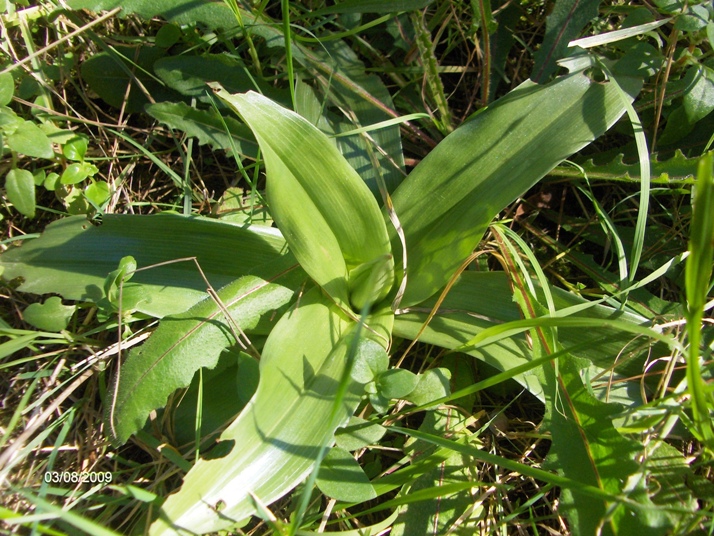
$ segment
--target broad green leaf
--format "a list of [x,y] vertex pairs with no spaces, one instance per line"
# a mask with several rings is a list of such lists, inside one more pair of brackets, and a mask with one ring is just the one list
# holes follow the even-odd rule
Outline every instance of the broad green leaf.
[[286,91],[281,91],[250,72],[244,63],[226,54],[209,54],[201,56],[191,55],[170,56],[161,58],[154,63],[154,73],[171,88],[188,97],[204,98],[211,92],[207,82],[218,82],[229,93],[241,93],[253,90],[259,91],[266,96],[285,104],[289,103],[289,96]]
[[180,491],[168,498],[151,529],[151,535],[173,534],[180,529],[201,533],[218,531],[257,512],[251,493],[264,505],[268,505],[288,492],[308,475],[321,447],[332,442],[336,428],[345,423],[355,410],[360,397],[358,384],[352,384],[343,402],[343,410],[337,423],[329,423],[335,389],[344,371],[353,322],[345,318],[336,306],[316,288],[302,296],[298,307],[283,315],[266,341],[260,364],[260,381],[257,392],[241,414],[221,435],[220,441],[235,442],[230,454],[215,460],[200,460],[186,476]]
[[41,169],[34,173],[33,174],[33,181],[36,187],[37,186],[42,186],[44,183],[46,179],[46,173],[44,169]]
[[8,104],[12,99],[14,92],[14,79],[11,73],[0,73],[0,106],[4,106]]
[[[253,357],[232,347],[220,355],[217,366],[213,369],[203,369],[201,376],[203,385],[202,396],[202,410],[201,437],[210,436],[210,447],[215,443],[216,430],[231,422],[250,400],[257,389],[259,378],[259,362]],[[172,416],[173,434],[177,445],[190,444],[195,442],[196,409],[199,379],[200,374],[196,373],[189,388],[182,397]],[[213,451],[209,450],[206,457],[211,457]]]
[[396,399],[405,397],[414,390],[419,380],[418,376],[410,371],[403,369],[394,368],[383,372],[377,377],[377,386],[379,394],[388,399]]
[[[586,535],[617,534],[663,534],[668,520],[653,508],[638,459],[644,454],[644,446],[637,440],[626,438],[617,431],[612,422],[613,416],[621,410],[620,405],[600,402],[593,395],[592,385],[585,385],[582,372],[588,365],[587,361],[565,354],[556,361],[548,361],[542,365],[545,397],[545,411],[544,426],[551,431],[551,445],[545,467],[555,470],[561,475],[582,485],[598,489],[611,496],[627,496],[629,500],[644,505],[644,512],[634,516],[620,501],[614,503],[583,494],[575,486],[562,486],[560,496],[560,507],[566,514],[575,533]],[[542,324],[534,326],[530,339],[534,360],[561,352],[560,331]],[[549,309],[528,288],[520,274],[516,272],[514,278],[514,297],[527,320],[547,313]]]
[[556,0],[553,10],[546,20],[546,31],[543,43],[534,56],[535,64],[530,78],[536,82],[545,81],[557,68],[556,61],[566,56],[569,42],[579,36],[583,28],[593,19],[597,17],[600,0]]
[[5,178],[5,188],[8,199],[20,213],[27,217],[32,218],[35,216],[36,205],[35,196],[35,187],[33,175],[29,171],[20,169],[12,169],[7,174]]
[[316,482],[319,489],[327,496],[341,501],[358,503],[376,498],[376,493],[369,479],[353,456],[347,451],[335,446],[328,453],[321,463],[318,477]]
[[61,298],[55,296],[48,298],[43,304],[37,303],[31,304],[24,310],[23,315],[24,320],[33,326],[43,331],[58,332],[66,328],[70,320],[76,309],[76,306],[66,306],[62,304]]
[[348,423],[342,428],[338,429],[335,435],[336,445],[339,447],[348,451],[354,451],[376,443],[383,437],[386,432],[386,428],[378,424],[370,424],[367,420],[357,417],[351,417]]
[[83,161],[88,147],[88,141],[86,137],[82,136],[77,136],[70,140],[62,146],[62,154],[69,160],[81,162]]
[[[401,304],[408,307],[423,301],[445,285],[456,269],[473,251],[492,218],[505,206],[535,183],[561,161],[605,132],[624,113],[624,107],[616,88],[611,84],[598,84],[582,74],[571,74],[544,86],[524,83],[448,136],[415,168],[393,195],[393,204],[405,233],[407,254],[407,288]],[[390,228],[395,256],[401,260],[401,246],[395,231]],[[637,89],[640,83],[635,81],[629,90]]]
[[[619,495],[627,491],[630,498],[647,506],[654,506],[650,500],[643,479],[637,485],[638,472],[642,470],[637,460],[644,447],[639,441],[626,438],[619,434],[612,423],[612,418],[619,409],[617,405],[603,403],[591,396],[582,381],[579,370],[574,359],[561,360],[558,380],[554,378],[552,365],[546,365],[548,381],[546,411],[546,427],[551,431],[552,443],[546,462],[546,467],[582,484],[599,488],[613,495]],[[658,514],[655,509],[635,515],[621,505],[613,507],[609,501],[598,500],[580,493],[575,489],[565,486],[561,490],[561,508],[567,515],[574,532],[585,535],[592,534],[664,534],[669,521],[663,512]]]
[[383,347],[370,339],[366,339],[360,342],[359,350],[351,371],[352,378],[359,383],[366,384],[374,380],[377,375],[387,370],[389,363],[389,358],[387,353]]
[[60,183],[67,185],[74,185],[97,173],[98,171],[97,167],[86,162],[79,163],[74,163],[69,165],[63,172],[60,177]]
[[431,369],[419,375],[419,380],[415,388],[407,395],[402,398],[416,405],[421,406],[450,394],[450,385],[451,373],[448,369],[442,368]]
[[48,174],[45,179],[43,183],[44,188],[49,191],[53,191],[57,188],[59,184],[60,175],[54,172]]
[[[342,41],[326,41],[315,51],[305,50],[303,64],[305,68],[321,73],[315,78],[322,83],[322,91],[329,102],[349,111],[353,116],[332,123],[336,134],[379,123],[397,117],[384,110],[394,108],[391,95],[381,79],[373,74],[369,74],[353,49]],[[383,198],[379,192],[378,175],[383,179],[388,192],[393,192],[406,176],[400,130],[398,124],[369,132],[374,144],[361,134],[336,137],[338,147],[350,164],[363,179],[381,206]],[[372,158],[379,162],[379,169],[375,169]],[[327,73],[320,72],[329,66],[331,71]]]
[[[122,257],[132,255],[140,268],[164,262],[196,257],[213,288],[219,288],[246,274],[251,274],[267,280],[283,274],[278,282],[294,289],[307,277],[296,265],[294,257],[286,252],[284,239],[273,229],[255,226],[248,228],[205,218],[187,218],[176,215],[139,216],[106,214],[100,227],[95,227],[84,217],[68,218],[51,223],[40,238],[26,241],[19,247],[12,248],[0,255],[0,267],[6,268],[3,277],[7,280],[23,277],[20,290],[38,294],[57,293],[70,300],[99,301],[104,297],[103,286],[107,274],[116,269]],[[186,260],[136,273],[132,280],[135,290],[123,289],[138,294],[143,300],[137,308],[141,312],[158,317],[182,312],[205,297],[206,284],[201,277],[194,262]],[[296,278],[292,283],[285,283],[291,278]]]
[[230,153],[236,148],[241,155],[253,158],[257,155],[257,145],[253,135],[249,128],[231,117],[222,117],[214,110],[199,110],[181,102],[163,102],[146,106],[146,112],[151,116],[170,127],[184,131],[189,136],[196,137],[201,145],[208,144],[214,149],[222,149]]
[[105,181],[96,181],[86,187],[84,191],[85,196],[97,207],[102,207],[109,199],[111,194],[109,186]]
[[132,351],[114,379],[114,390],[107,414],[107,425],[115,441],[122,444],[134,433],[143,426],[151,411],[166,404],[167,397],[177,389],[189,385],[196,371],[201,367],[214,368],[224,349],[243,342],[235,339],[239,327],[244,331],[255,327],[261,315],[285,304],[292,296],[292,291],[281,286],[268,283],[255,277],[245,276],[217,292],[232,320],[226,320],[223,312],[213,298],[208,297],[181,315],[164,318],[159,327],[142,346]]
[[[452,349],[460,346],[457,341],[464,342],[485,329],[521,318],[518,308],[512,301],[513,292],[504,272],[464,272],[440,306],[440,310],[429,323],[420,337],[421,341]],[[633,335],[610,328],[596,328],[584,330],[578,327],[560,327],[558,331],[561,344],[568,348],[574,348],[571,353],[590,360],[598,371],[606,370],[616,365],[619,372],[625,377],[640,374],[644,358],[664,355],[669,350],[646,344],[629,346]],[[502,371],[506,371],[527,363],[532,359],[532,352],[524,336],[510,336],[467,353]],[[395,318],[394,335],[411,339],[417,336],[435,303],[435,299],[430,299],[416,307],[405,310]],[[604,305],[595,305],[574,314],[576,318],[617,319],[628,324],[650,325],[646,318],[631,313],[621,312]],[[557,310],[588,304],[585,300],[556,288],[550,288]],[[523,375],[516,375],[515,379],[536,396],[543,399],[542,378],[536,370]],[[638,391],[633,388],[631,397]]]
[[[253,130],[259,142],[266,165],[267,180],[266,191],[272,215],[285,237],[291,250],[307,273],[342,305],[352,303],[358,310],[365,304],[363,285],[371,285],[372,278],[362,278],[365,266],[374,263],[373,268],[387,274],[378,280],[377,300],[384,297],[392,285],[392,262],[386,226],[380,215],[378,205],[366,186],[333,145],[322,133],[300,116],[253,92],[241,95],[231,95],[219,88],[217,95],[238,112]],[[386,267],[376,261],[385,258]]]
[[675,21],[674,28],[687,32],[695,32],[706,27],[711,17],[710,13],[705,5],[690,5],[685,12],[678,17]]
[[176,24],[164,24],[158,31],[155,37],[155,45],[164,48],[169,48],[178,42],[182,34],[181,30]]
[[6,136],[11,134],[25,121],[17,115],[12,109],[6,106],[0,106],[0,129]]
[[205,24],[209,29],[228,28],[234,28],[237,24],[229,6],[223,2],[197,2],[193,0],[70,0],[66,3],[71,9],[78,10],[86,9],[94,12],[111,10],[117,7],[122,7],[122,16],[136,14],[145,20],[149,20],[158,15],[180,26],[187,25]]
[[693,66],[689,68],[682,80],[686,85],[685,93],[680,107],[676,108],[669,116],[665,129],[660,138],[661,144],[669,144],[679,140],[693,130],[696,123],[708,115],[714,108],[714,70],[703,65],[697,67]]
[[54,157],[54,152],[51,143],[49,139],[36,124],[31,121],[25,121],[16,128],[13,133],[7,136],[6,141],[9,148],[19,153],[32,157],[50,159]]

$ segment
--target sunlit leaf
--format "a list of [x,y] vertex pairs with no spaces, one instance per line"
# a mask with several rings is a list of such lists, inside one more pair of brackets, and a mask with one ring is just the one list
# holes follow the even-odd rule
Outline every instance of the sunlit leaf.
[[55,296],[48,298],[43,304],[37,303],[31,304],[24,310],[23,315],[24,320],[33,326],[44,331],[58,332],[66,328],[77,307],[63,305],[61,298]]
[[14,91],[14,79],[11,73],[0,73],[0,106],[4,106],[8,104],[12,99]]
[[260,364],[260,384],[254,397],[241,414],[221,435],[220,441],[235,442],[229,454],[217,460],[200,460],[186,476],[180,491],[166,499],[159,518],[152,527],[151,534],[174,534],[179,527],[194,532],[213,532],[229,526],[234,522],[257,513],[251,493],[267,506],[285,494],[307,476],[321,447],[331,442],[337,426],[344,424],[352,414],[359,400],[359,384],[353,384],[345,397],[339,423],[329,423],[335,389],[343,373],[350,337],[346,336],[352,323],[317,288],[301,296],[299,307],[286,313],[272,331],[264,347]]
[[25,216],[32,218],[35,216],[36,205],[35,196],[35,187],[33,175],[29,171],[20,169],[12,169],[7,174],[5,178],[5,188],[8,198],[19,212]]
[[[448,136],[413,171],[394,193],[393,203],[406,237],[407,261],[407,287],[401,306],[409,306],[421,302],[443,287],[458,267],[472,252],[492,219],[503,207],[525,191],[561,161],[606,131],[625,111],[619,94],[612,84],[597,84],[582,74],[572,74],[542,87],[526,82]],[[390,228],[394,252],[402,250],[396,233]]]
[[54,157],[54,152],[50,141],[41,128],[31,121],[25,121],[16,128],[13,133],[7,136],[6,141],[7,145],[14,151],[32,157],[50,159]]
[[124,443],[130,435],[143,426],[150,411],[165,405],[167,397],[178,388],[188,386],[196,371],[202,367],[212,368],[216,366],[219,356],[224,349],[237,344],[245,343],[240,337],[239,329],[248,330],[256,326],[261,315],[285,304],[292,296],[292,290],[251,277],[246,276],[225,287],[218,294],[231,318],[230,322],[224,318],[224,312],[212,297],[207,297],[183,314],[164,318],[156,332],[140,347],[133,350],[114,379],[114,393],[107,414],[108,427],[117,443]]
[[[334,298],[342,304],[352,303],[358,310],[362,307],[369,292],[363,292],[363,285],[371,286],[373,278],[359,278],[366,269],[383,271],[384,275],[378,278],[377,299],[383,298],[392,286],[392,262],[386,227],[375,200],[364,183],[331,142],[318,130],[303,118],[256,93],[233,95],[217,88],[217,95],[237,111],[253,130],[259,142],[266,165],[267,180],[266,191],[272,215],[304,270]],[[375,261],[384,257],[386,267]]]
[[[3,277],[8,280],[22,277],[21,290],[38,294],[57,293],[67,299],[98,301],[104,297],[103,286],[107,274],[116,269],[122,257],[132,255],[140,268],[169,261],[180,261],[134,274],[131,288],[124,287],[125,295],[135,293],[141,300],[136,310],[159,317],[184,311],[206,296],[206,284],[191,258],[195,256],[213,288],[219,288],[246,274],[252,274],[267,280],[284,273],[281,283],[285,283],[285,277],[302,281],[306,279],[305,273],[295,267],[296,260],[285,251],[285,240],[271,228],[254,226],[248,229],[214,219],[184,217],[176,215],[139,216],[106,214],[100,227],[94,226],[84,217],[68,218],[51,223],[40,238],[26,241],[19,247],[12,248],[0,255],[0,266],[6,268]],[[286,285],[296,289],[300,282]]]

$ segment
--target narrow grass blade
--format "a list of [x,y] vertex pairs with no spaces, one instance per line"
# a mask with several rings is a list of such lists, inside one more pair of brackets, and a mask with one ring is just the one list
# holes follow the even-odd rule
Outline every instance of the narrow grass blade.
[[710,452],[714,452],[714,428],[711,421],[711,417],[714,406],[714,397],[707,390],[707,384],[702,377],[700,361],[700,353],[701,333],[704,308],[711,287],[712,264],[714,257],[714,203],[713,160],[711,152],[700,160],[693,216],[691,226],[689,248],[690,254],[686,262],[685,279],[688,306],[687,329],[689,340],[689,350],[687,358],[687,380],[691,398],[691,404],[695,433]]

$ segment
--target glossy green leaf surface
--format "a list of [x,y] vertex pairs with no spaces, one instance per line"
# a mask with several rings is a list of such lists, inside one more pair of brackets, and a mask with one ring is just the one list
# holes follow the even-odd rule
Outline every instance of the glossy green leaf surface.
[[255,277],[245,276],[226,286],[218,294],[233,322],[227,322],[221,309],[212,297],[206,298],[181,315],[164,318],[159,327],[142,346],[132,350],[114,380],[114,391],[107,415],[108,428],[116,442],[123,443],[134,433],[143,426],[151,411],[165,405],[167,397],[178,388],[187,387],[200,367],[214,368],[223,350],[243,341],[236,340],[238,327],[244,331],[254,328],[263,314],[279,308],[291,299],[293,292],[282,286],[268,283]]
[[66,328],[70,320],[76,309],[76,306],[63,305],[61,298],[55,296],[48,298],[43,304],[37,303],[31,304],[24,310],[23,315],[26,322],[39,329],[45,331],[58,332]]
[[[405,233],[407,253],[407,287],[401,306],[412,306],[431,296],[447,282],[457,268],[475,248],[493,217],[505,206],[535,183],[560,162],[605,132],[624,112],[624,106],[617,91],[612,85],[595,83],[582,74],[572,74],[543,86],[525,83],[449,135],[420,163],[394,193],[393,204]],[[390,228],[396,258],[401,260],[401,247],[395,232]],[[639,87],[639,82],[627,81],[627,89],[635,93]]]
[[[267,280],[280,276],[302,280],[307,277],[296,266],[295,258],[287,252],[284,239],[273,229],[256,226],[248,228],[205,218],[187,218],[177,215],[163,214],[154,216],[105,215],[101,226],[95,227],[84,217],[68,218],[51,223],[39,239],[25,241],[21,246],[12,248],[0,255],[0,266],[5,269],[3,276],[6,280],[22,277],[21,290],[38,294],[59,293],[66,299],[96,301],[102,300],[104,281],[108,273],[116,269],[122,257],[132,255],[140,268],[164,262],[196,257],[213,288],[219,288],[244,275],[254,275]],[[184,311],[206,296],[206,285],[192,261],[181,261],[136,273],[130,284],[124,288],[125,293],[137,295],[137,311],[159,317]],[[294,289],[300,284],[287,284]]]
[[36,124],[31,121],[25,121],[19,125],[13,133],[7,136],[6,141],[9,148],[19,153],[32,157],[51,159],[54,155],[52,144],[46,134]]
[[287,312],[279,321],[266,341],[260,364],[261,380],[255,396],[237,419],[222,433],[220,441],[234,442],[232,451],[223,458],[208,461],[200,460],[186,476],[180,491],[168,498],[151,530],[151,534],[173,534],[179,529],[203,533],[219,530],[257,512],[251,493],[267,506],[289,491],[308,474],[321,447],[332,442],[335,430],[351,416],[359,399],[360,386],[354,382],[343,400],[343,410],[336,424],[328,422],[336,389],[344,370],[350,338],[348,334],[353,325],[319,289],[314,289],[302,296],[298,307]]
[[21,169],[12,169],[7,174],[5,178],[5,188],[8,199],[12,202],[17,211],[26,216],[31,218],[35,217],[36,205],[35,185],[33,176],[29,171]]
[[363,272],[362,267],[383,257],[388,259],[387,277],[380,279],[379,296],[383,297],[392,285],[392,265],[387,230],[375,199],[359,176],[325,135],[300,116],[253,92],[232,95],[218,88],[217,95],[239,113],[252,129],[258,140],[265,160],[267,179],[266,192],[273,217],[303,269],[339,303],[348,304],[351,300],[356,308],[362,308],[360,288],[352,288],[352,271]]

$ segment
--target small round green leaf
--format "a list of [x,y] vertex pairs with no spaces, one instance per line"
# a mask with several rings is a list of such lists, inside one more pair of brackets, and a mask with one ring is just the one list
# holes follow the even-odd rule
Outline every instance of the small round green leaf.
[[29,218],[33,218],[35,214],[36,203],[35,198],[35,186],[33,174],[26,170],[17,169],[13,169],[6,175],[5,187],[8,198],[19,212]]
[[24,121],[7,139],[7,145],[14,151],[32,157],[50,159],[54,157],[54,152],[52,148],[52,144],[49,139],[45,134],[37,125],[30,121]]
[[78,136],[73,138],[68,142],[63,145],[62,150],[64,156],[68,159],[73,161],[82,162],[86,153],[88,146],[88,141],[86,137],[82,136]]
[[181,31],[179,27],[173,24],[166,24],[160,28],[155,37],[155,45],[164,48],[169,48],[178,42],[181,36]]
[[14,93],[14,79],[10,73],[2,73],[0,76],[0,106],[7,105],[11,100]]
[[23,313],[24,320],[33,326],[44,331],[58,332],[66,329],[69,322],[76,309],[76,306],[66,306],[62,304],[61,298],[55,296],[47,299],[43,304],[35,303],[28,306]]
[[53,191],[58,187],[60,177],[59,174],[53,172],[47,175],[43,183],[44,188],[49,191]]
[[419,378],[416,374],[404,369],[392,369],[383,372],[378,376],[377,383],[379,393],[384,397],[388,399],[395,399],[402,398],[410,394],[418,384]]
[[96,181],[85,188],[85,195],[89,201],[99,208],[107,202],[110,196],[110,192],[109,185],[104,181]]
[[[386,428],[378,424],[367,421],[358,417],[351,417],[347,425],[343,428],[338,429],[335,435],[335,440],[338,447],[348,451],[354,451],[376,443],[386,434]],[[358,428],[351,430],[354,426]]]
[[56,190],[56,194],[63,203],[70,214],[75,215],[85,214],[89,211],[90,206],[83,194],[83,190],[76,188],[71,188],[61,187]]
[[376,493],[367,476],[358,463],[349,452],[339,448],[332,448],[322,462],[316,483],[320,490],[329,497],[342,501],[359,503],[376,498]]
[[40,170],[34,173],[33,175],[33,179],[35,186],[42,186],[44,183],[46,179],[46,173],[44,169],[40,169]]
[[405,399],[417,405],[424,405],[450,394],[450,384],[451,372],[445,368],[436,368],[419,375],[419,382],[412,392],[405,396]]
[[356,357],[351,372],[351,377],[356,381],[362,384],[366,384],[372,381],[377,374],[387,369],[389,361],[388,355],[382,346],[376,342],[369,339],[363,339],[359,344]]
[[71,164],[64,170],[61,176],[60,183],[68,185],[72,185],[81,182],[88,177],[94,175],[98,170],[94,165],[84,162]]

